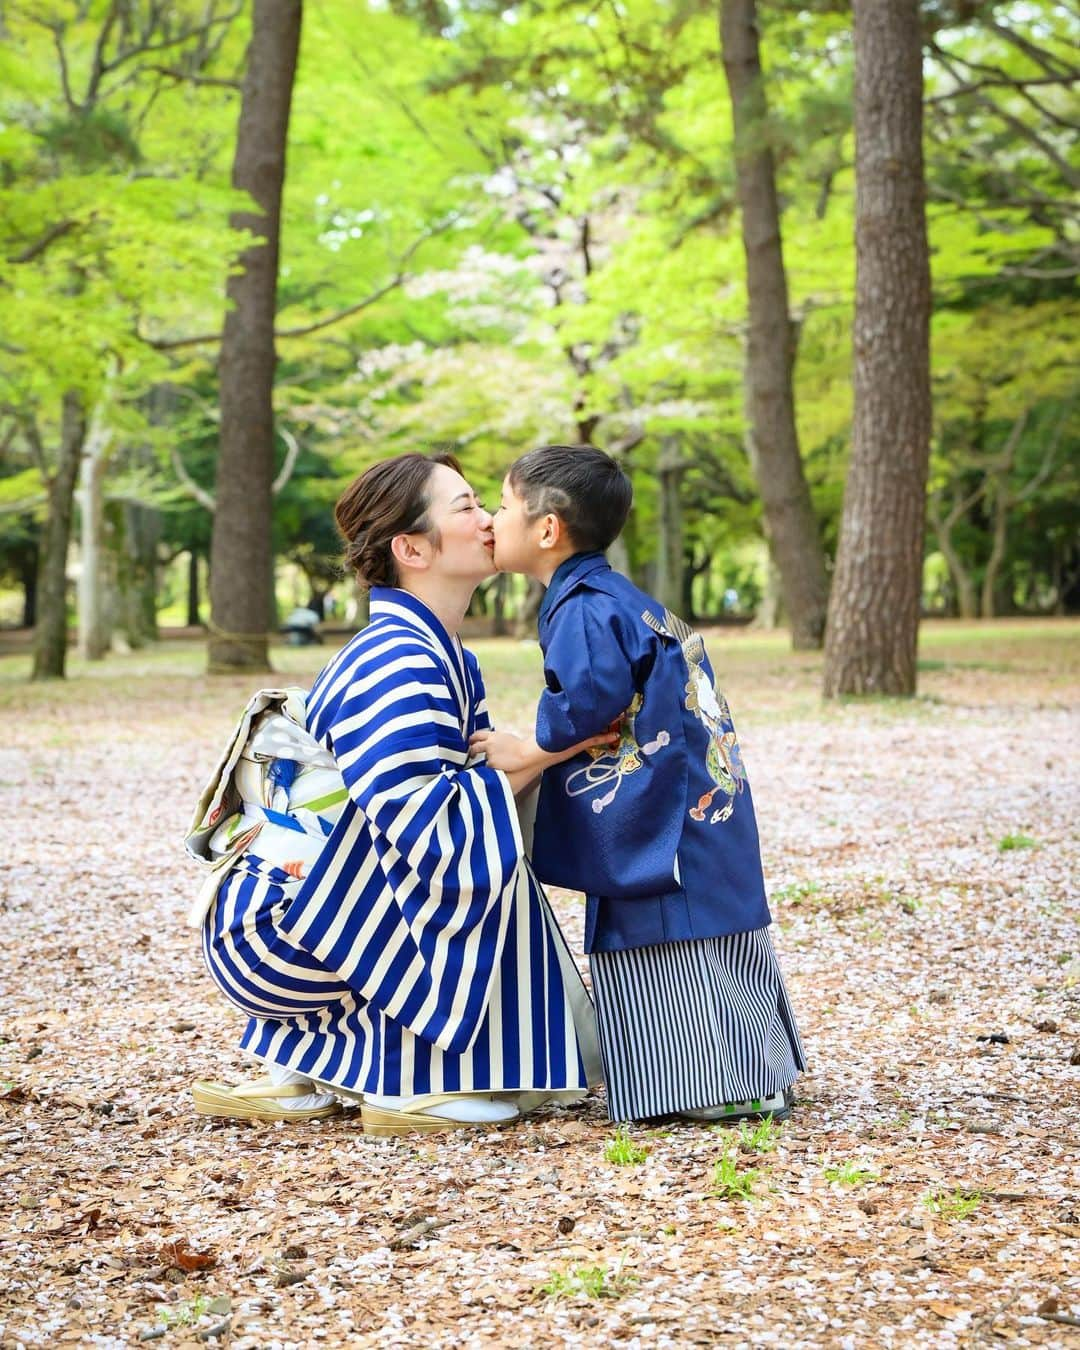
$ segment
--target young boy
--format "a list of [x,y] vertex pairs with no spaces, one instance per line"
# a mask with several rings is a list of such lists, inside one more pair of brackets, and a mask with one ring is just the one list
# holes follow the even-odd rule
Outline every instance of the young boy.
[[612,725],[619,729],[617,746],[601,746],[544,772],[537,811],[533,865],[542,882],[586,891],[585,949],[589,953],[611,1120],[632,1120],[674,1113],[705,1120],[788,1114],[793,1081],[805,1066],[797,1027],[772,947],[753,805],[727,703],[717,690],[700,635],[611,568],[603,554],[624,525],[633,492],[615,460],[591,446],[546,446],[523,455],[509,468],[494,525],[498,568],[532,575],[548,587],[538,616],[546,685],[538,706],[535,737],[522,740],[504,733],[478,733],[472,744],[497,769],[541,768],[544,751],[559,751]]

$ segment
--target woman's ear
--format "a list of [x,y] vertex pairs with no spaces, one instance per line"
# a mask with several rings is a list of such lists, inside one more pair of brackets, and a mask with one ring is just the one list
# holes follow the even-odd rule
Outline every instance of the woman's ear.
[[430,560],[430,554],[426,547],[428,541],[422,536],[410,534],[398,534],[393,537],[390,545],[392,556],[399,567],[416,570],[426,569]]

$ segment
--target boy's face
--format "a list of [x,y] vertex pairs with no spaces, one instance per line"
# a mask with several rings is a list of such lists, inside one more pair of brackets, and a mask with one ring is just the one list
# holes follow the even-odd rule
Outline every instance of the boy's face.
[[503,481],[499,508],[494,516],[495,564],[498,571],[517,572],[532,576],[546,559],[546,550],[541,549],[540,540],[544,531],[544,517],[529,522],[525,500],[513,489],[508,476]]

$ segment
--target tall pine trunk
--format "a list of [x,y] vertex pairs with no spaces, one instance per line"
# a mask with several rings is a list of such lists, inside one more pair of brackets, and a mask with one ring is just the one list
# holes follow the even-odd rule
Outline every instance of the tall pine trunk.
[[60,444],[57,467],[48,485],[48,515],[41,546],[37,596],[38,608],[34,639],[32,680],[63,678],[65,673],[67,642],[66,566],[71,533],[75,489],[86,428],[84,406],[80,393],[70,390],[63,395]]
[[241,256],[241,271],[229,279],[227,291],[230,304],[225,323],[219,367],[221,418],[211,552],[209,670],[215,672],[268,669],[268,638],[273,619],[271,533],[272,524],[274,333],[281,205],[290,104],[299,45],[302,0],[255,0],[233,169],[233,185],[249,191],[259,210],[235,213],[231,223],[251,231],[259,240]]
[[919,0],[855,0],[856,276],[853,444],[827,629],[824,689],[826,696],[874,694],[910,695],[915,691],[917,641],[922,578],[931,405],[929,367],[930,275],[926,228],[922,140],[923,82]]
[[737,183],[747,275],[749,326],[746,360],[746,379],[752,440],[752,464],[760,493],[768,542],[779,573],[784,603],[790,622],[794,648],[821,647],[829,598],[823,549],[802,464],[795,420],[793,376],[797,335],[790,316],[773,155],[769,143],[755,0],[721,0],[720,25],[723,61],[733,109]]

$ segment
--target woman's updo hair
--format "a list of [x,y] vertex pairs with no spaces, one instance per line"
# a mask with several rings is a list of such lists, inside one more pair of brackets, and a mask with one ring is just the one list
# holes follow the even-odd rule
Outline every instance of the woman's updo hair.
[[335,520],[346,545],[344,561],[363,586],[398,586],[399,580],[390,545],[394,537],[404,533],[423,533],[438,546],[438,534],[433,529],[428,513],[430,504],[429,481],[435,465],[444,464],[460,473],[460,466],[455,457],[447,453],[406,453],[375,464],[358,476],[344,492],[335,507]]

